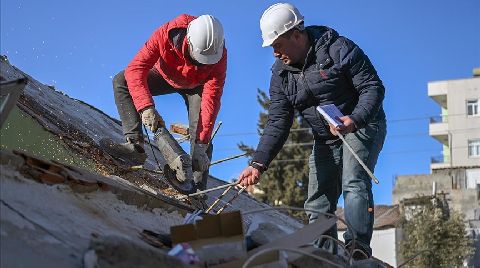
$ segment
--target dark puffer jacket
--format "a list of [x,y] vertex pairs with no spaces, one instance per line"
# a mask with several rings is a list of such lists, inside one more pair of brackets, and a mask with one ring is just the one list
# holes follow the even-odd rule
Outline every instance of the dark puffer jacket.
[[270,85],[270,95],[271,101],[268,112],[268,121],[252,161],[268,165],[278,153],[288,137],[295,110],[302,116],[311,127],[316,140],[328,142],[337,138],[330,133],[327,122],[323,119],[316,109],[317,105],[335,104],[344,115],[349,115],[358,129],[362,128],[371,121],[381,119],[385,117],[382,105],[385,89],[373,66],[368,58],[354,42],[342,36],[332,29],[322,26],[308,26],[306,30],[312,43],[311,47],[302,69],[286,65],[282,61],[277,59],[272,68],[272,75]]

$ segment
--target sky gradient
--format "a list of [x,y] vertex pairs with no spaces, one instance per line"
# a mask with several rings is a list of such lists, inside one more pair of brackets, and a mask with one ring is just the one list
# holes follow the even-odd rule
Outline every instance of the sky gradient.
[[[275,1],[94,1],[31,1],[1,0],[0,53],[8,57],[11,63],[43,83],[53,85],[70,96],[95,106],[113,117],[118,118],[112,91],[112,77],[126,66],[154,30],[164,23],[182,13],[196,15],[211,14],[219,18],[224,27],[228,52],[228,69],[221,109],[217,121],[223,121],[223,125],[215,140],[214,160],[240,153],[236,145],[241,142],[254,146],[258,143],[257,124],[260,107],[256,100],[256,89],[268,90],[271,66],[274,60],[271,48],[262,48],[259,22],[262,12]],[[440,107],[427,96],[427,82],[472,77],[472,68],[480,66],[480,0],[450,1],[373,1],[291,1],[304,16],[306,25],[325,25],[333,28],[359,45],[371,59],[386,88],[385,109],[388,121],[387,139],[375,172],[380,181],[374,188],[375,204],[390,204],[393,178],[397,175],[430,173],[430,158],[441,154],[441,144],[428,135],[428,117],[440,114]],[[187,113],[180,95],[154,97],[157,108],[168,124],[178,122],[187,123]],[[247,164],[244,158],[212,167],[211,175],[227,180],[235,178]]]

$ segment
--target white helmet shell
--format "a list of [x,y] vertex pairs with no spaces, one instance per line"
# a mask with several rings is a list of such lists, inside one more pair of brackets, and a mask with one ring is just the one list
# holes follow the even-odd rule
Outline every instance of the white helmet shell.
[[271,6],[265,10],[260,20],[260,26],[262,34],[263,42],[262,47],[270,46],[278,37],[293,28],[297,26],[304,21],[304,17],[300,13],[296,7],[290,4],[286,3],[278,3]]
[[193,59],[202,64],[215,64],[222,58],[224,45],[224,33],[223,28],[219,20],[210,15],[201,15],[189,23],[187,30],[187,37],[190,55]]

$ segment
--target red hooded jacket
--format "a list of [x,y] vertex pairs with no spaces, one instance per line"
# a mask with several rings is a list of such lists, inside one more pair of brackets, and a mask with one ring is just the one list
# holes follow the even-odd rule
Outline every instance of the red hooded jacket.
[[201,103],[201,107],[196,135],[196,139],[201,143],[208,143],[212,133],[216,118],[220,108],[222,94],[226,76],[227,60],[227,51],[224,47],[222,59],[217,64],[197,66],[192,63],[188,56],[188,45],[187,38],[184,38],[181,51],[175,46],[169,38],[169,30],[177,28],[187,28],[188,24],[197,17],[183,14],[171,21],[164,24],[156,30],[130,63],[125,70],[125,77],[135,106],[138,111],[150,106],[155,105],[147,82],[147,76],[150,69],[155,68],[172,87],[180,89],[193,89],[203,84],[203,90]]

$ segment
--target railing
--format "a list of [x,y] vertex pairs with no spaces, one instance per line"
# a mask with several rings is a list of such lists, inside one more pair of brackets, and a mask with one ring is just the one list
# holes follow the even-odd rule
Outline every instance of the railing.
[[431,124],[442,123],[447,123],[448,121],[448,116],[446,115],[442,115],[444,116],[434,116],[430,117],[430,122]]
[[441,155],[437,156],[431,157],[431,162],[432,164],[441,163],[449,163],[450,161],[450,157],[448,156]]

